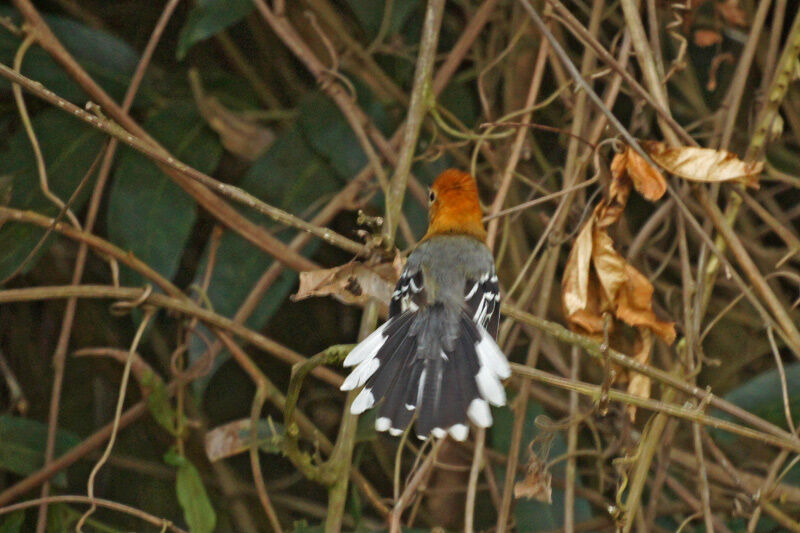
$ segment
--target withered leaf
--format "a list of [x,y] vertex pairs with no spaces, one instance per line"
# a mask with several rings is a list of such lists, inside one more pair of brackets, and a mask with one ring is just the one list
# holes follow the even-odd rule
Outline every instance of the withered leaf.
[[[546,503],[552,503],[552,486],[551,488],[552,476],[548,469],[547,460],[552,442],[552,435],[543,437],[540,433],[540,437],[531,442],[528,447],[529,455],[525,476],[523,480],[514,484],[514,497],[518,499],[523,498],[534,499]],[[534,446],[540,438],[544,438],[540,445],[538,455],[534,450]]]
[[[252,434],[251,429],[251,420],[247,418],[234,421],[215,428],[207,432],[205,436],[205,450],[209,461],[213,462],[233,456],[248,451],[251,445]],[[284,427],[280,424],[273,422],[270,418],[258,420],[256,426],[256,445],[261,449],[269,453],[279,453],[281,449],[281,443],[285,433]]]
[[600,228],[593,220],[601,210],[602,204],[595,211],[595,216],[585,223],[574,243],[567,262],[562,282],[562,301],[567,318],[571,325],[581,328],[591,335],[603,332],[603,313],[612,312],[616,318],[631,326],[649,328],[666,342],[671,344],[676,337],[674,323],[661,321],[652,310],[653,287],[646,277],[630,264],[614,249],[613,241],[604,228]]
[[626,172],[627,164],[627,158],[628,150],[626,147],[626,150],[615,154],[610,165],[610,169],[612,176],[612,187],[613,183],[623,178]]
[[660,199],[666,191],[666,181],[660,171],[649,164],[629,146],[624,151],[616,154],[612,160],[610,167],[612,177],[607,200],[596,207],[595,219],[599,227],[607,227],[616,223],[620,218],[628,200],[632,185],[646,199],[652,201]]
[[562,300],[567,316],[570,317],[587,308],[589,303],[589,295],[592,246],[592,235],[594,224],[594,219],[590,219],[584,224],[574,242],[569,255],[562,280]]
[[661,198],[666,191],[666,180],[659,170],[650,165],[641,155],[628,146],[628,159],[627,169],[636,190],[645,198],[651,201],[655,201]]
[[602,303],[599,294],[598,283],[594,282],[589,285],[589,296],[587,304],[585,308],[576,310],[572,314],[568,315],[568,319],[571,325],[575,327],[579,330],[591,335],[597,335],[602,333],[604,325],[603,314],[607,306]]
[[[634,359],[638,362],[644,364],[648,363],[653,344],[653,339],[652,332],[646,328],[639,328],[638,333],[639,338],[635,350]],[[628,383],[627,390],[629,394],[644,398],[650,398],[651,386],[651,379],[643,374],[636,372],[631,372],[631,377]],[[627,409],[631,421],[635,421],[636,413],[636,407],[628,404]]]
[[247,118],[226,108],[217,98],[206,94],[203,89],[198,74],[193,70],[190,74],[190,85],[200,114],[207,123],[220,137],[221,142],[226,150],[248,161],[255,161],[274,141],[276,136],[271,129],[263,127],[256,121]]
[[612,176],[607,200],[600,203],[595,209],[594,218],[598,226],[603,227],[607,227],[616,223],[620,218],[625,208],[630,194],[631,186],[631,181],[627,172],[627,157],[626,152],[615,155],[611,165]]
[[399,270],[402,266],[395,263],[383,263],[373,266],[368,266],[357,261],[333,268],[310,271],[300,273],[300,283],[297,293],[291,297],[295,301],[314,296],[332,296],[347,304],[365,304],[371,297],[381,302],[388,302],[399,274]]
[[621,289],[627,281],[626,262],[622,256],[614,249],[613,241],[606,231],[596,227],[593,233],[592,256],[593,266],[601,287],[605,300],[609,302],[616,302]]
[[613,203],[620,204],[623,209],[626,204],[629,196],[631,185],[631,181],[628,175],[628,153],[631,149],[628,149],[615,155],[610,166],[612,176],[612,180],[609,187],[609,203]]
[[631,265],[625,265],[626,282],[619,294],[616,311],[617,317],[630,325],[647,327],[669,344],[675,341],[676,335],[674,322],[665,322],[658,319],[652,309],[652,303],[653,287],[647,278]]
[[717,182],[736,181],[751,187],[758,187],[758,176],[763,169],[764,163],[759,162],[746,163],[729,151],[704,148],[688,147],[672,148],[661,142],[653,141],[641,141],[642,146],[656,163],[669,172],[691,181],[708,182]]

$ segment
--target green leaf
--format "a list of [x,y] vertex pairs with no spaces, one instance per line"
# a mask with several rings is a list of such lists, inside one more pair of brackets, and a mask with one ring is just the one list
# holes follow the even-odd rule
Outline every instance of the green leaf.
[[244,178],[242,186],[254,195],[295,214],[302,216],[311,205],[327,195],[335,193],[342,183],[320,157],[313,152],[297,128],[292,128],[279,137],[266,153],[255,162]]
[[[196,220],[197,208],[193,199],[146,157],[130,149],[125,149],[121,155],[110,194],[107,222],[109,237],[119,246],[131,252],[168,279],[174,276]],[[150,118],[144,125],[145,129],[180,160],[202,172],[208,173],[214,170],[222,153],[220,142],[189,102],[175,102]],[[125,284],[142,284],[142,277],[123,267],[121,274]]]
[[[312,205],[328,194],[334,193],[340,185],[329,166],[309,148],[298,129],[292,128],[281,135],[269,149],[253,164],[240,185],[245,190],[270,204],[301,215]],[[207,294],[215,311],[225,316],[233,316],[263,273],[274,261],[272,257],[254,248],[252,244],[230,231],[226,231],[220,241],[215,264]],[[253,329],[260,329],[280,306],[296,283],[297,275],[293,270],[284,270],[280,277],[270,288],[246,323]],[[192,361],[206,350],[206,345],[200,336],[194,336],[190,348],[190,357]],[[315,238],[301,253],[309,257],[321,243]],[[286,243],[297,234],[294,230],[280,232],[276,236]],[[196,391],[200,391],[212,376],[213,372],[202,379],[195,381]],[[205,265],[196,275],[196,284],[204,275]],[[252,219],[262,223],[265,217],[253,214]],[[217,368],[225,359],[219,356],[215,361]],[[203,264],[207,265],[207,250]]]
[[767,174],[771,173],[769,168],[773,168],[780,172],[791,175],[795,175],[797,169],[800,164],[800,152],[796,147],[782,143],[774,142],[776,143],[769,143],[766,152]]
[[[92,78],[108,92],[116,101],[121,101],[138,62],[139,54],[129,45],[115,36],[102,30],[91,28],[66,17],[46,15],[45,20],[59,39]],[[30,48],[24,59],[22,73],[39,82],[49,89],[70,101],[83,103],[87,97],[83,91],[50,56],[39,47],[35,46]],[[0,61],[8,65],[12,64],[14,56],[22,40],[6,31],[0,31]],[[137,99],[137,104],[147,104],[153,99],[147,76]],[[8,17],[16,24],[21,24],[21,19],[17,11],[5,6],[0,6],[0,16]],[[0,89],[5,91],[10,90],[10,84],[3,78],[0,82]]]
[[182,60],[190,48],[198,42],[213,36],[238,22],[251,12],[253,8],[253,0],[200,0],[188,15],[187,20],[180,33],[176,54],[178,59]]
[[[25,477],[43,466],[47,434],[47,425],[34,420],[3,414],[0,418],[0,470],[11,472]],[[56,434],[55,452],[56,458],[78,444],[81,440],[72,433],[60,429]],[[62,487],[66,485],[66,474],[62,471],[55,479],[55,483]]]
[[174,450],[170,450],[164,457],[165,463],[178,467],[176,482],[176,491],[179,503],[184,513],[184,517],[191,533],[210,533],[214,531],[216,524],[216,515],[207,493],[197,470],[193,464],[186,458],[180,455]]
[[178,413],[171,405],[164,381],[149,369],[143,373],[141,381],[142,385],[150,389],[147,399],[148,408],[155,421],[173,435],[177,435],[177,421]]
[[0,533],[16,533],[20,532],[25,519],[25,510],[20,510],[8,515],[0,525]]
[[[341,112],[328,96],[316,91],[304,98],[299,107],[299,124],[304,135],[313,149],[330,163],[341,179],[348,180],[357,174],[368,161],[361,145],[351,127]],[[386,134],[390,125],[383,105],[372,97],[367,88],[362,85],[356,85],[356,90],[361,108],[365,110],[378,128]]]
[[[71,116],[54,109],[48,109],[35,116],[32,121],[33,129],[38,139],[44,158],[50,190],[63,201],[67,202],[83,178],[98,154],[102,143],[102,135]],[[9,176],[11,192],[10,206],[18,209],[31,210],[49,216],[55,216],[60,210],[42,194],[31,143],[21,127],[8,141],[7,146],[0,153],[0,174],[7,185]],[[45,233],[44,229],[30,225],[7,221],[0,228],[0,279],[4,278],[18,267]],[[87,186],[72,204],[73,212],[81,209],[92,187]],[[40,254],[47,248],[42,247]],[[33,266],[32,261],[27,268]]]
[[[347,0],[347,3],[361,24],[370,39],[376,38],[383,20],[386,15],[385,10],[389,2],[378,2],[374,0]],[[386,38],[399,33],[408,18],[420,4],[420,0],[408,0],[401,2],[392,2],[392,11],[388,14],[389,18],[389,24],[387,29]]]
[[[778,369],[776,368],[755,376],[725,395],[724,399],[784,429],[788,429],[785,415],[782,388]],[[792,413],[800,412],[800,363],[793,363],[784,366],[788,391],[789,405]],[[730,442],[737,438],[730,434],[724,432],[713,430],[724,441]],[[725,419],[732,419],[731,415],[714,410],[713,415]]]
[[[564,490],[552,488],[552,504],[526,499],[517,499],[513,510],[518,531],[546,531],[563,527]],[[494,409],[495,421],[490,431],[493,448],[504,453],[509,451],[514,415],[508,407]],[[527,445],[540,433],[535,424],[535,418],[545,412],[537,402],[529,401],[523,428],[520,459],[522,465],[527,459]],[[588,501],[582,498],[575,498],[575,521],[579,523],[593,517]],[[550,458],[566,454],[566,443],[561,433],[557,433],[554,437],[550,451]],[[565,462],[560,462],[551,470],[555,476],[564,476]],[[498,466],[497,471],[500,478],[504,477],[504,469]],[[509,405],[514,402],[509,398]],[[580,485],[578,479],[575,484]]]

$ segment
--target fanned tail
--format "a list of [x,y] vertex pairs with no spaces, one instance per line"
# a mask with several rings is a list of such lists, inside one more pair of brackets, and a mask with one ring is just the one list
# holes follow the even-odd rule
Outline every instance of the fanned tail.
[[505,405],[505,393],[501,380],[510,376],[508,362],[490,334],[462,310],[452,311],[441,305],[434,305],[415,311],[409,311],[392,318],[355,348],[345,360],[345,366],[356,366],[341,388],[346,391],[365,385],[351,406],[351,412],[359,414],[383,400],[375,426],[378,431],[388,431],[395,436],[402,433],[416,415],[416,430],[421,439],[431,435],[440,438],[448,433],[456,440],[466,440],[469,421],[480,427],[488,427],[493,423],[489,403],[496,406]]

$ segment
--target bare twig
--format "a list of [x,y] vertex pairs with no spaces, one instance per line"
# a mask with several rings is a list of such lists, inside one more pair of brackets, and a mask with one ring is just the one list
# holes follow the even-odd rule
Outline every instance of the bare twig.
[[42,498],[34,499],[0,508],[0,515],[22,510],[47,503],[73,503],[90,504],[94,506],[99,506],[136,517],[155,526],[162,528],[162,531],[172,531],[176,533],[187,533],[186,531],[178,527],[166,519],[159,518],[136,508],[132,507],[116,502],[108,500],[77,495],[61,495]]
[[474,520],[475,506],[478,479],[483,465],[484,457],[484,449],[486,436],[486,432],[484,428],[478,428],[475,433],[475,447],[473,453],[473,458],[467,488],[467,497],[465,507],[464,524],[464,529],[465,533],[472,533],[474,530],[473,524]]
[[[81,517],[76,526],[76,530],[80,533],[86,521],[96,509],[94,486],[95,479],[100,469],[106,462],[112,451],[120,425],[120,419],[122,414],[133,358],[143,334],[155,311],[151,309],[145,309],[143,317],[129,349],[121,380],[111,434],[106,447],[100,458],[92,469],[87,484],[87,494],[92,503],[91,507]],[[146,291],[134,304],[138,306],[147,299]]]
[[[45,467],[52,461],[55,450],[55,438],[57,427],[66,355],[77,305],[77,299],[68,299],[57,344],[53,356],[54,375],[48,420],[48,433],[45,451]],[[123,101],[122,107],[125,112],[129,110],[144,77],[145,72],[165,28],[180,0],[170,0],[163,10],[137,66]],[[110,170],[117,144],[114,138],[104,151],[102,164],[90,203],[85,224],[86,234],[92,233],[99,209],[100,202]],[[81,242],[77,255],[71,283],[78,286],[82,277],[89,246],[86,242]],[[43,503],[38,510],[37,533],[44,533],[47,522],[47,503]],[[41,498],[48,498],[50,487],[49,482],[45,481],[42,487]],[[175,289],[171,293],[176,296],[179,291]]]
[[420,49],[417,61],[409,108],[406,118],[405,129],[398,159],[390,184],[387,200],[387,210],[384,231],[389,240],[393,240],[399,218],[420,131],[427,109],[427,98],[431,87],[434,62],[444,8],[445,0],[428,0],[420,43]]

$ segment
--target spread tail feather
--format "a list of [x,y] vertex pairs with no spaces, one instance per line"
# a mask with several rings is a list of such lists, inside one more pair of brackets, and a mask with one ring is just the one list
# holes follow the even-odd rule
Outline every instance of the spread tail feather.
[[[378,431],[388,431],[395,436],[402,433],[416,415],[416,430],[421,439],[428,436],[443,437],[449,432],[456,441],[467,438],[469,421],[482,428],[492,425],[490,405],[501,406],[507,401],[501,380],[511,375],[508,362],[490,334],[463,311],[449,322],[441,317],[445,309],[432,307],[404,313],[391,319],[354,349],[346,359],[345,365],[355,367],[342,386],[342,390],[350,390],[365,385],[351,406],[351,412],[358,414],[382,401],[375,426]],[[451,324],[449,329],[441,324]]]

